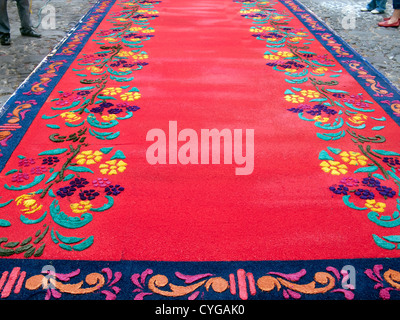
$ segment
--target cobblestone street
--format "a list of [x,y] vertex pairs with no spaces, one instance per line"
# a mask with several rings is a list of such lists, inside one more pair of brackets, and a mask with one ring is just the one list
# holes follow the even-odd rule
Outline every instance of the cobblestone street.
[[[398,74],[400,67],[400,53],[398,49],[398,45],[400,38],[400,32],[398,28],[381,28],[376,25],[385,17],[389,17],[392,11],[391,1],[388,2],[386,14],[375,14],[359,12],[366,4],[366,0],[301,0],[301,2],[337,33],[400,89],[400,78]],[[19,34],[19,18],[17,14],[17,7],[15,1],[8,1],[8,10],[11,26],[12,45],[8,47],[4,46],[0,47],[0,105],[4,104],[9,97],[37,66],[67,34],[79,21],[84,14],[91,8],[95,0],[52,0],[48,3],[56,9],[56,29],[44,29],[40,23],[40,9],[48,2],[44,0],[33,0],[32,7],[32,21],[34,26],[38,26],[37,31],[42,34],[42,39],[35,39],[23,37]],[[355,25],[347,29],[342,20],[349,16],[354,18]]]

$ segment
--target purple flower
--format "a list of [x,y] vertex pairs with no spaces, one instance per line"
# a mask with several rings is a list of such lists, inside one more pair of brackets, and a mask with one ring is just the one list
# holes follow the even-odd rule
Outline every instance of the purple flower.
[[116,186],[110,185],[109,186],[105,188],[105,193],[106,191],[107,195],[112,195],[116,196],[122,192],[123,190],[124,192],[124,188],[119,185],[114,185]]
[[398,166],[400,166],[400,160],[398,158],[388,157],[384,157],[382,161],[387,164],[393,167]]
[[380,194],[386,198],[386,197],[390,197],[391,198],[396,195],[396,193],[392,188],[384,186],[378,186],[376,189],[379,193]]
[[362,179],[362,184],[368,186],[368,187],[372,187],[374,188],[380,186],[380,181],[377,180],[373,178],[369,177]]
[[136,106],[131,106],[127,107],[127,110],[133,112],[134,112],[140,109],[140,107]]
[[375,196],[374,193],[366,189],[357,189],[354,193],[362,199],[367,200],[367,199],[370,200],[374,199]]
[[12,176],[12,182],[24,182],[24,180],[28,180],[29,178],[29,174],[25,173],[17,173]]
[[66,187],[61,188],[55,193],[62,198],[63,198],[67,196],[72,196],[77,189],[74,187],[70,186],[66,186]]
[[33,164],[35,164],[35,160],[32,158],[23,158],[25,159],[20,159],[18,163],[18,164],[20,167],[24,166],[22,167],[27,167]]
[[31,168],[31,174],[38,175],[40,175],[46,172],[47,172],[47,168],[44,166],[39,166]]
[[98,178],[94,180],[93,179],[93,183],[92,181],[94,187],[106,187],[111,184],[111,180],[110,182],[107,178]]
[[99,192],[96,191],[92,189],[90,190],[84,190],[84,191],[79,193],[80,198],[82,201],[89,200],[93,200],[98,196],[100,195]]
[[75,178],[74,180],[70,181],[70,185],[75,188],[82,188],[86,185],[90,183],[86,180],[88,179],[82,178]]
[[349,187],[358,186],[359,184],[359,180],[356,179],[351,177],[346,177],[344,178],[339,182]]
[[43,159],[42,161],[42,165],[48,165],[50,166],[60,161],[57,156],[50,156],[48,157]]
[[122,112],[123,110],[119,108],[112,108],[114,109],[109,109],[108,112],[110,114],[118,114]]
[[343,185],[335,186],[335,185],[328,188],[334,193],[340,195],[340,194],[347,195],[349,190],[348,187],[347,187]]

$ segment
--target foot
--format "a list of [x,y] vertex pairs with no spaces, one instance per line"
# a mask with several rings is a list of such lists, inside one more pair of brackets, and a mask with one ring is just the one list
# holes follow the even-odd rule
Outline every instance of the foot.
[[2,34],[0,37],[0,44],[4,46],[12,45],[11,44],[10,34]]
[[362,8],[359,10],[363,12],[367,12],[372,11],[367,8]]
[[373,14],[383,14],[384,12],[385,11],[380,11],[376,9],[375,9],[370,12]]
[[24,36],[30,37],[41,38],[41,34],[38,33],[32,29],[28,30],[21,30],[21,35]]
[[378,23],[378,26],[383,27],[399,27],[400,25],[400,21],[399,19],[391,18],[390,19],[385,21],[385,20],[381,22]]

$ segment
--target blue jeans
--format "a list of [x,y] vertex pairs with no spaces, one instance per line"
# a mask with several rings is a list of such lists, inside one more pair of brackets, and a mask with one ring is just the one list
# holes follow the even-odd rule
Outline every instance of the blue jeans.
[[400,9],[400,0],[393,0],[393,9]]
[[386,10],[386,6],[387,0],[373,0],[368,3],[367,5],[367,9],[370,10],[370,11],[375,9],[382,13]]
[[[18,12],[20,18],[21,26],[21,31],[27,31],[31,30],[32,25],[31,24],[29,6],[30,8],[29,0],[16,0],[17,4]],[[9,34],[10,32],[10,27],[9,20],[7,12],[7,0],[0,0],[0,34],[4,33]]]

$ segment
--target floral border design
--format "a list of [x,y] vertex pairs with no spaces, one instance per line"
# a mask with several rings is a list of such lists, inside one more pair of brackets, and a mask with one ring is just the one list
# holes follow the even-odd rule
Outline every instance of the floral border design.
[[[18,167],[7,171],[5,175],[4,194],[12,198],[0,203],[0,208],[4,211],[0,220],[0,228],[14,227],[4,214],[11,207],[21,214],[19,228],[24,225],[42,225],[34,235],[28,235],[24,240],[9,239],[5,237],[0,238],[0,256],[9,257],[21,254],[26,258],[41,257],[50,240],[62,250],[73,251],[84,251],[94,243],[94,236],[65,236],[67,230],[78,230],[89,224],[97,213],[106,211],[112,208],[120,195],[125,189],[119,182],[118,177],[129,167],[123,150],[106,145],[92,149],[91,144],[99,145],[97,141],[116,141],[120,135],[118,125],[124,121],[129,121],[140,108],[135,104],[141,97],[140,90],[133,85],[133,74],[146,66],[148,55],[143,49],[145,42],[154,37],[154,30],[150,25],[152,20],[158,17],[158,12],[153,7],[161,1],[138,0],[134,1],[120,0],[115,5],[121,8],[108,15],[111,28],[105,29],[97,29],[92,40],[99,47],[94,54],[87,54],[84,50],[76,56],[77,67],[72,69],[75,75],[76,85],[73,90],[53,92],[44,105],[46,113],[41,118],[46,128],[53,132],[49,135],[49,139],[54,145],[54,149],[44,150],[36,155],[28,154],[18,155]],[[47,73],[40,75],[42,81],[33,84],[27,95],[39,95],[44,91],[43,87],[50,79],[54,70],[60,62],[55,62]],[[81,34],[77,34],[58,55],[71,55],[81,41]],[[14,116],[15,120],[32,105],[34,101],[20,105]],[[96,21],[95,16],[88,21]],[[84,30],[91,30],[88,25]]]
[[[283,73],[288,86],[282,98],[285,109],[307,124],[315,126],[320,131],[316,133],[317,138],[329,143],[319,154],[320,168],[323,172],[336,178],[336,182],[328,187],[334,197],[340,196],[346,206],[359,212],[366,212],[369,220],[381,227],[394,229],[400,225],[400,178],[397,174],[400,170],[400,152],[382,149],[387,139],[384,135],[387,121],[385,116],[377,116],[380,106],[359,92],[350,92],[341,88],[342,66],[323,52],[315,52],[311,49],[315,34],[304,28],[295,28],[290,25],[294,13],[302,18],[326,43],[338,57],[355,59],[353,54],[337,41],[320,23],[293,1],[288,0],[283,2],[293,11],[275,9],[279,2],[273,1],[251,0],[246,1],[236,0],[242,4],[241,14],[244,18],[252,20],[251,35],[259,40],[265,42],[267,50],[264,54],[267,66],[276,72]],[[375,80],[375,76],[368,75],[365,68],[361,67],[359,62],[352,60],[349,65],[368,85],[376,97],[387,99],[394,96]],[[373,233],[373,239],[376,245],[384,249],[396,249],[400,243],[400,235],[379,236]],[[397,117],[397,101],[392,101],[391,106],[392,116]],[[354,147],[340,147],[341,141],[354,143]]]

